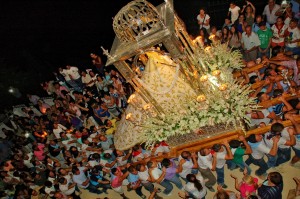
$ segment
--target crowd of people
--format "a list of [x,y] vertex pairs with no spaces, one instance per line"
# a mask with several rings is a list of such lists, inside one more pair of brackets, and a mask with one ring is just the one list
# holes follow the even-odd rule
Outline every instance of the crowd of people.
[[[42,87],[53,99],[53,104],[48,104],[39,96],[32,94],[27,95],[32,107],[22,107],[23,117],[14,115],[11,121],[14,125],[11,129],[2,129],[6,137],[2,138],[1,157],[6,157],[0,167],[0,175],[4,189],[0,193],[2,198],[29,198],[40,195],[46,195],[51,198],[61,199],[70,198],[79,199],[83,189],[104,198],[109,198],[107,190],[111,189],[126,199],[124,188],[128,191],[134,191],[141,198],[160,198],[173,194],[174,185],[180,190],[178,197],[185,198],[204,199],[208,191],[215,192],[214,198],[271,199],[282,198],[283,178],[280,172],[267,172],[271,168],[275,168],[289,161],[294,166],[300,159],[300,125],[296,122],[300,105],[298,98],[288,99],[290,95],[298,94],[300,61],[298,61],[300,36],[297,20],[290,4],[284,10],[273,0],[269,0],[262,15],[257,15],[255,6],[248,0],[241,10],[234,2],[230,3],[228,17],[220,31],[214,26],[210,26],[210,16],[201,8],[197,18],[204,46],[216,41],[227,43],[230,49],[242,51],[246,68],[250,69],[262,61],[262,67],[250,73],[243,72],[241,78],[245,84],[258,85],[249,97],[257,98],[258,103],[266,102],[275,97],[281,102],[263,109],[247,113],[251,120],[250,128],[259,128],[270,125],[272,130],[262,135],[251,134],[246,138],[242,136],[235,140],[226,140],[209,148],[202,148],[198,151],[183,151],[178,158],[167,158],[157,161],[153,158],[169,152],[169,145],[165,142],[158,142],[151,148],[144,148],[143,143],[125,151],[117,150],[114,145],[114,135],[118,121],[127,105],[127,99],[134,91],[115,68],[104,67],[101,58],[95,54],[91,53],[93,67],[87,70],[69,65],[54,72],[55,80],[42,83]],[[236,191],[227,190],[224,175],[224,168],[226,164],[229,170],[239,169],[243,174],[242,180],[233,175]],[[296,195],[300,195],[300,179],[295,176],[296,188]],[[292,126],[286,127],[281,123],[286,120],[291,120]],[[250,167],[251,163],[259,167],[254,173]],[[264,180],[262,184],[257,183],[259,178]],[[156,183],[165,189],[156,188]],[[217,190],[213,189],[217,183]]]
[[225,19],[221,30],[217,30],[217,26],[210,26],[210,17],[204,8],[200,9],[199,15],[197,15],[197,20],[200,27],[200,35],[205,45],[210,45],[211,41],[210,36],[214,36],[214,40],[220,40],[221,43],[228,43],[229,47],[235,50],[239,50],[243,53],[245,61],[254,61],[265,56],[270,57],[271,49],[277,46],[293,54],[298,55],[300,52],[299,50],[300,34],[298,26],[298,18],[299,13],[294,13],[292,3],[286,5],[282,7],[275,3],[275,0],[269,0],[267,5],[266,5],[262,14],[257,14],[255,6],[249,1],[245,1],[245,5],[243,5],[242,9],[233,2],[230,3],[228,15]]

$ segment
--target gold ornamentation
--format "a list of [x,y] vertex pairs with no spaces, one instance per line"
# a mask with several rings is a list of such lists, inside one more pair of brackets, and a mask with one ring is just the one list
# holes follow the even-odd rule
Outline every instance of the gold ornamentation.
[[227,85],[225,84],[221,84],[219,87],[220,92],[221,91],[225,91],[227,89]]
[[214,70],[212,73],[213,76],[219,76],[221,72],[220,70]]
[[157,11],[153,5],[144,0],[136,0],[131,2],[122,8],[117,14],[114,18],[113,24],[113,28],[116,35],[121,41],[126,42],[135,41],[144,36],[150,33],[160,29],[162,26],[159,15]]
[[200,77],[200,81],[202,82],[206,82],[208,79],[208,75],[204,75]]
[[200,102],[204,102],[206,99],[205,95],[200,95],[197,97],[197,101]]

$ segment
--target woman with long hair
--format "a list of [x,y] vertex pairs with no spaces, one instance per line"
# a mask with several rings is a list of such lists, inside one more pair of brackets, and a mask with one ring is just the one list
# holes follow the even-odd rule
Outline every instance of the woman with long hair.
[[184,185],[185,194],[179,193],[179,196],[182,198],[188,198],[201,199],[205,199],[205,196],[207,192],[205,187],[204,184],[203,178],[200,173],[196,175],[192,174],[188,174],[186,177],[187,182],[185,186]]
[[209,39],[209,35],[206,29],[205,28],[201,28],[200,31],[201,32],[199,32],[204,44],[204,46],[210,45],[211,41]]
[[222,43],[227,43],[229,40],[229,32],[230,32],[228,27],[226,26],[222,28],[221,39],[220,38],[221,42]]
[[[245,20],[247,24],[248,25],[252,26],[254,22],[255,16],[255,12],[256,10],[254,6],[250,1],[246,1],[247,5],[244,5],[243,9],[242,9],[241,13],[244,13],[245,15]],[[244,12],[245,10],[245,14]]]
[[238,33],[236,29],[236,26],[232,26],[228,35],[229,41],[228,45],[229,45],[230,48],[232,48],[232,50],[239,50],[241,46],[241,38],[240,38]]
[[245,30],[245,26],[246,28],[247,24],[245,20],[245,16],[242,14],[241,13],[238,19],[234,25],[236,26],[236,29],[238,33],[240,38],[242,37],[242,34]]

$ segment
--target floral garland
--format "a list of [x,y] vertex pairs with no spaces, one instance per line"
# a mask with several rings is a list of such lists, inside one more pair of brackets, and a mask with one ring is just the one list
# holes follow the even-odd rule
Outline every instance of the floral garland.
[[[187,134],[206,126],[212,126],[219,124],[234,125],[236,129],[239,125],[244,131],[244,122],[248,124],[250,123],[250,119],[245,113],[251,110],[259,108],[258,107],[253,98],[249,98],[249,95],[252,91],[250,85],[244,85],[233,79],[232,69],[241,69],[243,65],[241,59],[242,56],[240,52],[236,51],[230,52],[230,50],[226,44],[214,44],[209,50],[199,49],[202,53],[199,53],[198,61],[201,65],[205,64],[209,71],[220,70],[221,74],[214,79],[218,81],[218,85],[213,85],[213,82],[206,81],[201,83],[201,88],[206,99],[200,103],[195,99],[190,99],[184,103],[181,112],[175,111],[165,115],[145,120],[143,124],[143,132],[147,138],[146,144],[150,145],[156,141],[166,140],[171,136]],[[226,90],[221,90],[216,88],[222,84],[226,84]],[[143,84],[143,86],[151,92],[156,92]]]
[[143,125],[144,127],[144,132],[147,138],[147,144],[151,145],[154,142],[158,140],[160,141],[169,139],[168,137],[180,134],[187,134],[192,132],[195,130],[205,126],[213,126],[217,124],[235,125],[235,128],[239,127],[243,127],[242,120],[249,124],[250,118],[245,113],[253,109],[257,109],[257,106],[253,99],[249,98],[248,95],[251,91],[250,86],[243,86],[235,82],[231,82],[227,90],[222,94],[224,94],[222,98],[218,98],[214,95],[207,96],[208,99],[204,102],[198,102],[195,100],[188,102],[186,107],[183,107],[183,111],[171,113],[170,114],[155,118],[148,118]]

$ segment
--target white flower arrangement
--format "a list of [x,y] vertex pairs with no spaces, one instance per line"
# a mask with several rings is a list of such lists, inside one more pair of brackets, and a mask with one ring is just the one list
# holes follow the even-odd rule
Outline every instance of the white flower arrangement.
[[[195,99],[186,99],[185,103],[181,104],[181,110],[168,113],[166,115],[148,119],[144,121],[143,133],[146,135],[147,139],[146,143],[149,145],[158,140],[159,141],[167,140],[171,136],[187,134],[206,126],[213,126],[219,124],[234,125],[235,128],[241,127],[244,131],[244,122],[249,124],[250,120],[245,113],[258,107],[253,98],[249,98],[249,94],[251,91],[250,86],[241,84],[233,79],[232,70],[235,69],[241,69],[243,65],[241,60],[242,56],[240,52],[236,51],[231,52],[226,44],[215,44],[208,50],[200,49],[202,52],[198,54],[199,63],[205,63],[208,71],[220,70],[220,75],[212,78],[211,82],[207,81],[200,84],[202,93],[206,96],[206,100],[199,102]],[[222,84],[226,85],[223,90],[217,88]],[[197,72],[201,75],[201,70]]]

